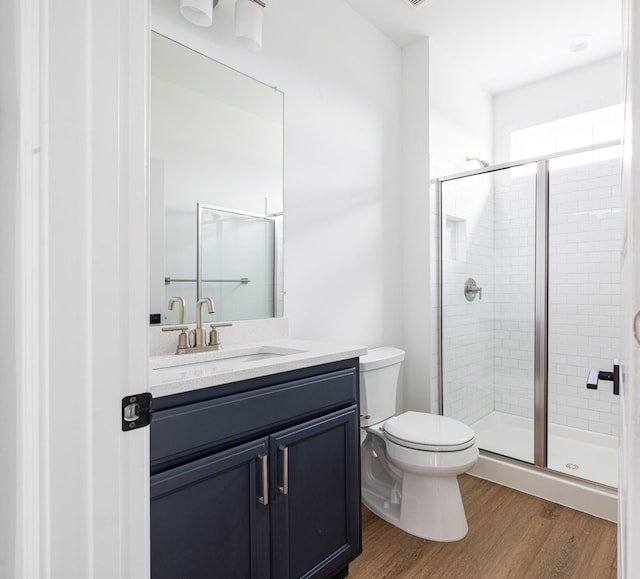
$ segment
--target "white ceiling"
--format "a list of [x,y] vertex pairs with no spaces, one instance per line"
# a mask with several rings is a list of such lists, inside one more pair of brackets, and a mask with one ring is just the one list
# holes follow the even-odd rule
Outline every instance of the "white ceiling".
[[[620,0],[430,0],[416,7],[410,5],[408,0],[345,0],[349,5],[402,48],[426,35],[460,65],[452,74],[464,73],[472,77],[492,95],[620,53],[622,22]],[[572,37],[586,34],[591,36],[589,46],[579,53],[568,49]]]

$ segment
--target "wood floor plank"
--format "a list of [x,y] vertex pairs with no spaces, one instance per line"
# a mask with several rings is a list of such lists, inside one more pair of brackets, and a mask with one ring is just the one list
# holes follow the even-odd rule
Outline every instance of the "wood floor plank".
[[418,538],[406,533],[387,523],[363,507],[363,554],[351,564],[349,577],[353,579],[546,579],[616,579],[616,524],[486,481],[464,474],[459,480],[469,526],[469,533],[463,540],[450,543],[439,543]]

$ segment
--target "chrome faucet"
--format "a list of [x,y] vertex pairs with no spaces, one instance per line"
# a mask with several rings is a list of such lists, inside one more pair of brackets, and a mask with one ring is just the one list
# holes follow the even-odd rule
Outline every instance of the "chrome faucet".
[[185,302],[183,298],[179,296],[175,296],[170,298],[168,306],[168,309],[172,311],[174,309],[174,305],[178,303],[179,309],[179,323],[180,325],[184,324],[185,310]]
[[202,306],[206,304],[207,305],[208,313],[213,314],[214,312],[214,306],[211,298],[206,297],[198,300],[196,304],[196,328],[193,330],[194,336],[193,348],[203,348],[206,344],[206,332],[202,325],[203,321]]

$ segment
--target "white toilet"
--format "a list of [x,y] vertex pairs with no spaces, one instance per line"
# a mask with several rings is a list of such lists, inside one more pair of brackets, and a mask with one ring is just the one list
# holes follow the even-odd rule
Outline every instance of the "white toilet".
[[461,422],[437,415],[410,411],[394,417],[399,372],[405,353],[397,348],[383,347],[369,350],[368,354],[360,358],[360,398],[362,422],[366,435],[361,447],[362,457],[362,501],[374,513],[401,529],[416,536],[435,541],[456,541],[467,535],[468,527],[456,476],[471,468],[479,458],[473,429]]

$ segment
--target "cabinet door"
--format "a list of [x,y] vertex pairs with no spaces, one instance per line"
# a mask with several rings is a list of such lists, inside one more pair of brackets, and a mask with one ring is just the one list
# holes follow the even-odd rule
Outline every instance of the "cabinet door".
[[270,456],[273,467],[272,478],[271,532],[272,578],[291,579],[302,577],[330,577],[342,569],[361,552],[360,511],[359,418],[356,405],[280,432],[270,437]]
[[153,579],[265,579],[269,576],[268,523],[268,507],[262,495],[266,486],[263,482],[263,460],[266,465],[268,447],[266,437],[152,476],[151,481],[151,563]]

